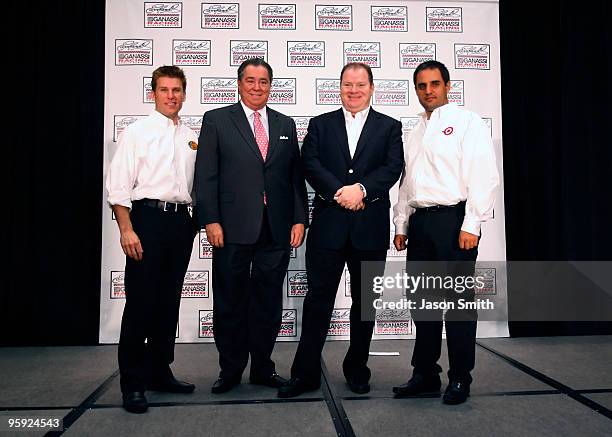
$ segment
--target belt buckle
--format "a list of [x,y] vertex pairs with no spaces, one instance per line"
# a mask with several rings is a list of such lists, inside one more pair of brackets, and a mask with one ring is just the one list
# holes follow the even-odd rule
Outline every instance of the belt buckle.
[[[167,204],[173,202],[170,202],[164,201],[164,205],[163,210],[164,212],[168,212],[167,208]],[[176,203],[174,203],[175,209],[174,207],[175,211],[173,212],[177,212],[178,210],[178,204]]]

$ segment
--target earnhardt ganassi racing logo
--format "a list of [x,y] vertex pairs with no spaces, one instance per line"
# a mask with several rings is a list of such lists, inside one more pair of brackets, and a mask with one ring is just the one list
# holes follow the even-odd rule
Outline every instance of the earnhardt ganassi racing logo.
[[297,309],[283,309],[280,330],[279,328],[278,337],[297,337]]
[[287,41],[287,66],[292,67],[321,67],[325,66],[325,41]]
[[267,61],[268,49],[268,41],[240,41],[232,40],[230,43],[230,66],[238,66],[245,60],[253,58],[260,58]]
[[272,81],[268,103],[275,104],[296,104],[296,78],[274,78]]
[[182,28],[182,3],[174,2],[157,3],[145,2],[144,5],[144,28]]
[[350,308],[334,308],[332,314],[331,320],[327,334],[329,336],[343,336],[350,335]]
[[116,142],[121,134],[129,125],[142,118],[147,117],[143,115],[114,115],[114,126],[113,141]]
[[348,5],[315,5],[315,30],[332,30],[351,31],[353,26],[352,11],[352,6]]
[[381,57],[380,42],[344,42],[344,63],[358,62],[366,64],[373,68],[377,68],[380,67],[380,59]]
[[199,310],[199,338],[214,338],[213,323],[213,310]]
[[308,290],[307,275],[306,271],[301,270],[297,271],[289,270],[287,273],[287,297],[305,297]]
[[292,4],[259,4],[259,29],[264,30],[296,30],[296,5]]
[[119,66],[128,65],[153,65],[153,39],[117,39],[115,42],[115,65]]
[[204,29],[239,29],[239,3],[202,3],[201,27]]
[[382,6],[371,6],[371,31],[399,32],[403,32],[407,31],[407,7],[403,6],[396,6],[392,7]]
[[237,79],[233,78],[211,78],[201,77],[201,95],[200,102],[203,104],[219,104],[236,103],[238,100],[238,96]]
[[211,50],[211,40],[173,40],[173,65],[186,66],[210,66]]
[[184,279],[181,296],[183,298],[209,298],[209,271],[204,270],[202,271],[187,271]]
[[375,86],[374,88],[373,103],[379,105],[402,106],[408,106],[408,101],[409,89],[407,80],[380,80],[375,79],[374,82]]
[[152,90],[152,86],[151,83],[152,77],[143,77],[143,103],[154,103],[154,94]]
[[110,288],[110,299],[125,299],[125,273],[122,271],[111,271]]
[[455,44],[455,68],[461,69],[490,70],[490,44]]
[[200,132],[202,124],[203,117],[200,115],[181,115],[180,118],[181,123],[193,130],[197,137],[199,137]]
[[447,8],[431,7],[426,7],[426,14],[427,19],[426,26],[426,32],[443,32],[460,33],[463,31],[462,22],[462,8],[460,7]]
[[212,259],[213,249],[213,245],[207,240],[206,232],[203,228],[199,233],[199,259]]
[[292,116],[291,118],[293,119],[296,125],[297,138],[299,143],[302,143],[307,133],[309,122],[312,116]]
[[375,328],[374,333],[378,335],[408,335],[412,333],[412,325],[409,313],[409,310],[396,310],[384,309],[376,314]]
[[407,69],[415,69],[420,64],[426,61],[435,60],[436,56],[436,43],[399,43],[399,60],[400,68]]
[[447,95],[449,103],[454,103],[463,107],[464,103],[464,80],[450,80],[450,90]]
[[316,105],[336,105],[341,103],[340,92],[340,79],[316,79]]

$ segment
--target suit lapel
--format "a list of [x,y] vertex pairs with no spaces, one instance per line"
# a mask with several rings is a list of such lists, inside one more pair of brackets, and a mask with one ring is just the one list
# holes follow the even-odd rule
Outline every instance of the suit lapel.
[[340,109],[335,113],[334,118],[333,129],[338,139],[338,144],[345,159],[348,165],[351,160],[347,134],[346,129],[346,123],[344,117],[344,113],[342,109]]
[[278,145],[280,130],[280,124],[279,115],[276,111],[272,110],[268,106],[267,111],[268,118],[269,138],[269,142],[267,156],[265,162],[267,166],[272,158],[272,156]]
[[230,112],[230,116],[233,122],[249,147],[263,164],[263,159],[260,151],[255,140],[254,136],[246,116],[242,107],[239,102],[231,107]]
[[374,131],[376,124],[376,120],[379,116],[379,113],[370,108],[367,118],[357,143],[356,149],[352,161],[355,162],[358,158],[361,153],[368,143],[369,138],[370,134]]

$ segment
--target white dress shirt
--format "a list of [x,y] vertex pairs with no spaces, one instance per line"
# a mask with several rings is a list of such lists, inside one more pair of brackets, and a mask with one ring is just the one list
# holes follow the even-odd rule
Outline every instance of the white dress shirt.
[[458,107],[454,104],[447,104],[434,110],[428,121],[425,113],[419,114],[421,119],[404,144],[405,166],[399,189],[398,201],[393,209],[396,234],[407,235],[409,218],[415,208],[439,205],[453,205],[466,200],[465,215],[461,229],[475,235],[480,235],[481,223],[492,218],[495,198],[499,180],[494,149],[488,128],[477,114]]
[[356,147],[364,125],[367,119],[369,113],[370,107],[368,106],[367,108],[361,111],[356,113],[354,117],[351,112],[342,107],[345,119],[345,124],[347,135],[350,153],[351,158],[353,158],[355,153]]
[[168,118],[155,111],[147,117],[137,121],[128,126],[118,139],[118,148],[112,160],[107,174],[106,187],[108,191],[108,204],[113,205],[120,205],[131,208],[132,201],[147,198],[177,203],[192,203],[191,193],[193,182],[196,153],[188,143],[192,141],[197,143],[198,139],[194,131],[180,122],[176,125]]
[[[240,102],[244,111],[252,131],[255,136],[254,123],[254,110],[245,105],[241,100]],[[260,119],[266,132],[269,141],[269,130],[267,112],[267,108],[265,105],[263,108],[257,111],[261,115]]]

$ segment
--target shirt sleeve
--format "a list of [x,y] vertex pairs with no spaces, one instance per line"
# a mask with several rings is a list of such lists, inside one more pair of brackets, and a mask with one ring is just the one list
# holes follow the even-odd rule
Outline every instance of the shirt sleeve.
[[106,186],[108,193],[107,201],[110,206],[115,205],[119,205],[131,208],[132,204],[131,199],[131,194],[135,184],[136,178],[136,173],[135,164],[136,160],[135,153],[135,142],[129,126],[120,136],[118,140],[118,147],[109,167],[106,182]]
[[395,226],[395,234],[407,235],[409,216],[414,212],[414,208],[410,207],[408,203],[406,172],[404,167],[400,181],[400,186],[399,186],[397,203],[393,207],[393,222]]
[[462,164],[462,177],[467,190],[466,211],[461,230],[480,236],[481,223],[492,218],[496,194],[499,183],[499,176],[497,168],[495,153],[489,130],[482,119],[474,114],[470,119],[462,144],[463,153]]

